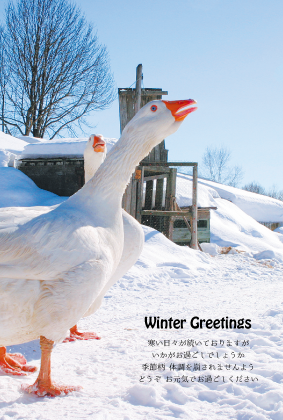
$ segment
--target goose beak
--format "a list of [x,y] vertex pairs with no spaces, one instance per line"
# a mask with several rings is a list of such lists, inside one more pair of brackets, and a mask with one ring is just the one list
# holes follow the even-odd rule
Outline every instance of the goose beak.
[[197,107],[191,107],[191,105],[195,105],[197,103],[196,101],[192,99],[187,99],[189,100],[169,101],[162,101],[171,112],[173,117],[175,118],[175,121],[180,121],[184,120],[187,115],[197,109]]
[[98,136],[94,136],[94,140],[92,146],[95,152],[99,153],[100,152],[104,152],[105,150],[105,142]]

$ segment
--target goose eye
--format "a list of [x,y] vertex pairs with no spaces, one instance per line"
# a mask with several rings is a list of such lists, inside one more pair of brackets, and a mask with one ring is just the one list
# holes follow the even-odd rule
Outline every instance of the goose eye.
[[152,105],[150,109],[151,109],[152,112],[155,112],[157,110],[157,106],[156,105]]

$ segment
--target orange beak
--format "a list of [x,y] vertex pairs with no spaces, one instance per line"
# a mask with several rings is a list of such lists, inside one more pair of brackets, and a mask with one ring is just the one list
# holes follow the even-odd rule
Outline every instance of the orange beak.
[[94,136],[94,139],[92,147],[93,147],[94,151],[98,153],[100,152],[104,152],[105,150],[105,142],[101,139],[102,138],[98,136]]
[[171,112],[176,121],[180,121],[184,120],[187,115],[197,109],[197,107],[191,107],[191,105],[195,105],[196,101],[192,99],[188,99],[190,100],[169,101],[162,101]]

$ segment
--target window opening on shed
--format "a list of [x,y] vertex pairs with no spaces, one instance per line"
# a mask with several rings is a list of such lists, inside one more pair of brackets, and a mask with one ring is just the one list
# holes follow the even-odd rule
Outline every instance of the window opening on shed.
[[209,222],[205,219],[201,220],[198,220],[197,224],[198,226],[198,228],[206,228],[208,227],[208,223],[206,222]]
[[[174,228],[186,228],[187,230],[187,226],[184,220],[182,219],[178,219],[174,221]],[[189,220],[188,223],[190,224]]]

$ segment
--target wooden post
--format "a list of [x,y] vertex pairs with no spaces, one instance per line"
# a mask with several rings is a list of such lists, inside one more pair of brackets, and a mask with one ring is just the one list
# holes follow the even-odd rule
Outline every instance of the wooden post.
[[131,214],[131,200],[132,194],[131,196],[132,186],[133,178],[131,177],[129,184],[127,187],[123,196],[122,202],[122,206],[124,210]]
[[193,165],[193,190],[192,211],[192,219],[191,236],[192,234],[191,243],[191,248],[198,250],[197,226],[197,183],[198,179],[197,170],[197,165]]
[[136,83],[135,102],[135,113],[136,113],[140,110],[141,106],[141,91],[142,73],[142,64],[139,64],[136,69]]
[[157,179],[156,190],[155,208],[158,210],[161,210],[162,208],[163,197],[164,191],[163,193],[164,183],[164,178],[159,178],[161,179]]
[[148,180],[146,183],[145,200],[145,209],[152,209],[153,195],[153,180]]
[[[166,191],[165,206],[165,210],[169,210],[170,211],[174,210],[174,198],[176,194],[176,183],[177,169],[175,168],[170,168],[169,177],[168,175],[167,182]],[[168,217],[165,221],[165,232],[167,237],[171,240],[172,240],[173,232],[173,221],[172,217]]]
[[137,183],[136,192],[137,201],[136,208],[136,214],[135,218],[141,223],[142,214],[141,216],[142,208],[143,191],[144,173],[144,167],[138,166],[135,173],[135,178]]

